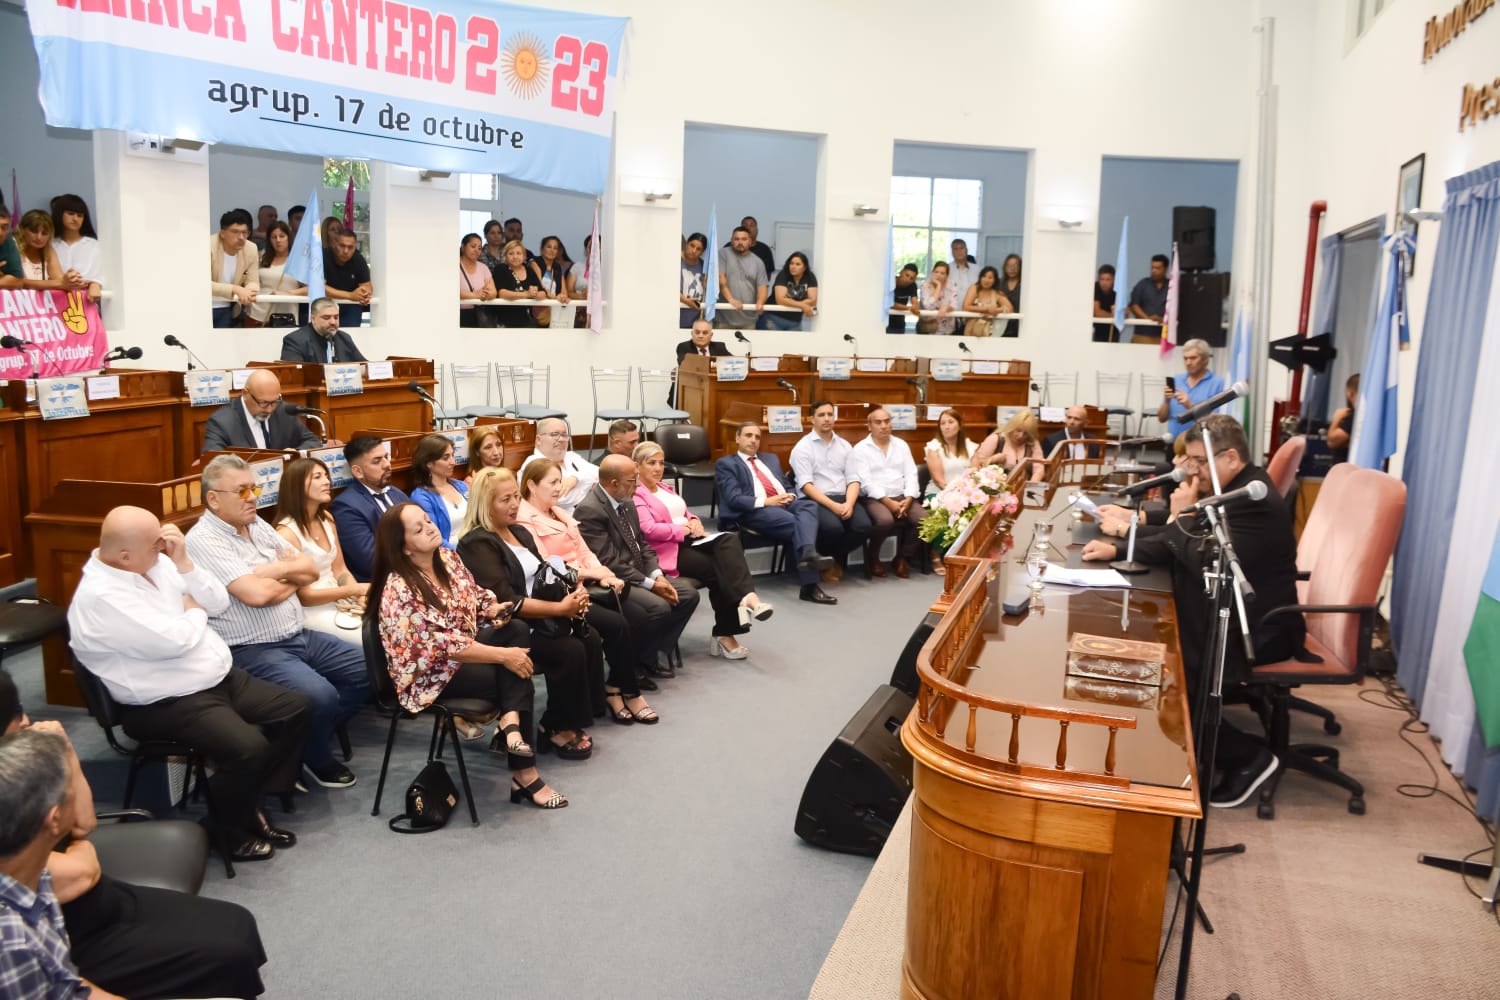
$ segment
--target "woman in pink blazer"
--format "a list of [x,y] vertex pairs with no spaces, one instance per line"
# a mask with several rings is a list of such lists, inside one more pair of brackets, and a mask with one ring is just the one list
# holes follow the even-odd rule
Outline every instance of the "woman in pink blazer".
[[639,479],[634,498],[642,533],[657,555],[663,574],[692,578],[708,588],[715,617],[710,653],[730,659],[744,659],[750,651],[735,637],[748,631],[751,620],[763,621],[770,618],[774,609],[756,594],[739,538],[734,532],[709,535],[698,517],[688,511],[685,501],[661,481],[666,467],[662,448],[654,442],[641,443],[631,456],[637,462]]

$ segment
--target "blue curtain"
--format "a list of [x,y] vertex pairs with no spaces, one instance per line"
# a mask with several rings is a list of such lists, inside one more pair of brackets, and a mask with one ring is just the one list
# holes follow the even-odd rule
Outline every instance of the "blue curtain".
[[1500,165],[1498,161],[1446,181],[1447,193],[1422,330],[1411,423],[1403,450],[1403,477],[1408,489],[1406,515],[1395,555],[1391,600],[1391,625],[1401,685],[1416,699],[1424,690],[1448,557],[1448,549],[1463,458],[1465,435],[1454,419],[1473,413],[1476,371],[1500,230]]
[[[1322,267],[1316,292],[1316,302],[1312,325],[1308,332],[1309,336],[1328,334],[1332,343],[1335,330],[1343,245],[1342,235],[1334,234],[1320,240]],[[1328,412],[1329,385],[1332,372],[1331,365],[1328,371],[1321,372],[1311,371],[1305,388],[1301,413],[1324,419]]]

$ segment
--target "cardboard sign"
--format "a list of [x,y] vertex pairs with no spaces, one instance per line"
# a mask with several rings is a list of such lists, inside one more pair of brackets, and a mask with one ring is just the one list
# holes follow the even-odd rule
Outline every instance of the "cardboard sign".
[[913,404],[889,404],[884,407],[891,416],[891,424],[892,430],[915,430],[917,425],[916,408]]
[[336,396],[363,393],[362,365],[355,363],[353,364],[323,364],[325,385],[330,396]]
[[46,420],[79,418],[88,416],[89,412],[85,389],[85,380],[77,376],[58,376],[58,377],[38,379],[36,383],[36,396],[42,419]]
[[366,363],[366,376],[370,381],[383,380],[389,380],[394,378],[392,361],[372,361]]
[[469,459],[467,430],[458,429],[439,432],[453,444],[453,460],[455,464],[466,464]]
[[280,457],[251,463],[250,467],[255,479],[255,483],[261,487],[262,491],[257,501],[257,508],[262,509],[275,506],[279,495],[279,488],[284,464]]
[[803,429],[800,406],[766,406],[767,433],[800,433]]
[[120,398],[120,376],[99,376],[87,379],[87,395],[89,400],[94,401]]
[[212,406],[221,406],[227,404],[230,399],[231,374],[223,370],[194,370],[184,373],[184,384],[191,407]]
[[759,372],[772,371],[779,371],[780,356],[761,356],[750,358],[750,370]]
[[716,380],[721,382],[738,381],[744,381],[748,373],[748,359],[741,357],[720,357],[716,366]]
[[1039,420],[1044,423],[1061,423],[1065,419],[1066,407],[1046,406],[1039,407]]
[[308,457],[319,459],[328,467],[331,484],[334,489],[340,489],[352,485],[355,481],[351,473],[341,447],[309,450]]
[[889,359],[881,358],[858,358],[856,364],[857,370],[861,372],[886,372],[888,369]]
[[961,381],[963,376],[964,364],[960,359],[941,359],[935,358],[930,360],[930,376],[937,381]]
[[848,357],[819,357],[817,361],[817,370],[820,378],[826,380],[849,380],[853,366],[853,359]]
[[976,360],[971,363],[971,371],[977,375],[994,375],[1000,373],[1000,362],[991,360]]
[[244,368],[233,370],[232,377],[232,390],[239,391],[243,389],[248,379],[255,369]]

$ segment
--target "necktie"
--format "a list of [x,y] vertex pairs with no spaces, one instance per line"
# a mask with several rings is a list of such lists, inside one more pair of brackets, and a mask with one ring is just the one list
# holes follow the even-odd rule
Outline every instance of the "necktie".
[[762,469],[756,458],[752,457],[746,459],[752,471],[761,484],[768,498],[778,495],[782,492]]
[[372,494],[378,507],[383,513],[391,507],[386,489],[383,489]]
[[709,356],[709,349],[705,346],[700,346],[699,351],[700,355],[705,357]]
[[263,444],[263,446],[269,448],[270,446],[268,423],[265,418],[258,418],[257,421],[260,426]]
[[327,344],[327,359],[329,363],[335,362],[335,346],[333,341],[331,338]]
[[624,512],[623,504],[615,506],[615,513],[621,528],[633,553],[636,565],[639,570],[644,572],[644,562],[640,543],[636,536],[633,528]]

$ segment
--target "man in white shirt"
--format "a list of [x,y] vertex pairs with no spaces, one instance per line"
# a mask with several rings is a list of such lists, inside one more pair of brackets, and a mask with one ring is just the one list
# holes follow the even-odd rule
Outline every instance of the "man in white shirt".
[[361,648],[321,632],[305,629],[303,609],[296,595],[299,588],[316,581],[319,573],[310,556],[299,553],[257,515],[258,486],[248,464],[234,454],[216,456],[201,474],[206,510],[186,536],[190,558],[224,586],[229,596],[221,609],[209,614],[210,625],[229,646],[235,665],[258,677],[301,693],[311,705],[312,713],[303,753],[304,768],[313,781],[329,789],[355,785],[355,776],[332,755],[332,742],[338,725],[353,715],[369,698],[369,681]]
[[860,486],[858,471],[852,459],[852,445],[834,433],[836,410],[833,404],[825,400],[816,400],[811,407],[813,429],[793,449],[790,459],[794,483],[803,494],[818,505],[818,550],[835,559],[835,564],[823,572],[824,582],[838,582],[847,567],[847,554],[863,545],[870,531],[870,517],[859,504]]
[[122,506],[110,511],[102,524],[99,547],[91,554],[68,612],[70,643],[80,662],[95,675],[119,704],[122,727],[133,739],[181,741],[213,761],[214,772],[210,782],[214,816],[236,861],[259,860],[295,843],[295,835],[271,827],[258,806],[262,795],[292,792],[312,711],[306,699],[298,693],[252,676],[231,664],[231,649],[209,625],[209,615],[223,613],[231,600],[222,583],[193,563],[180,530],[141,508]]
[[599,469],[568,448],[571,438],[568,422],[559,418],[546,418],[537,422],[535,450],[527,459],[517,477],[524,474],[526,465],[536,458],[546,458],[558,463],[562,477],[562,495],[556,503],[571,515],[599,479]]
[[[949,270],[948,287],[953,290],[958,309],[962,307],[968,288],[977,283],[980,268],[977,262],[968,255],[966,241],[962,239],[954,239],[950,246],[952,260]],[[960,320],[960,333],[963,324]]]
[[898,578],[909,578],[909,562],[918,556],[920,540],[917,531],[925,512],[920,503],[917,469],[909,447],[905,441],[893,438],[891,414],[878,405],[866,416],[870,434],[854,446],[853,454],[861,485],[861,504],[869,518],[871,526],[865,552],[864,566],[866,577],[885,577],[886,571],[880,562],[880,551],[887,537],[894,533],[898,536],[897,554],[890,568]]

